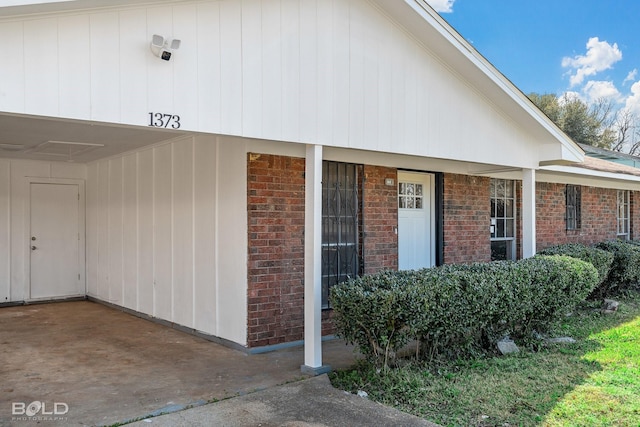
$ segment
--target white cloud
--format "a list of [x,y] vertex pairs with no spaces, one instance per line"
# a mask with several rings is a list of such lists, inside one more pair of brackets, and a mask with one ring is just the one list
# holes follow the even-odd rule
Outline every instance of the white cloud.
[[624,80],[623,83],[624,84],[631,81],[634,81],[636,78],[638,71],[637,69],[632,69],[634,70],[630,71]]
[[436,12],[443,13],[449,13],[453,12],[453,5],[455,1],[456,0],[427,0],[430,6],[436,10]]
[[631,87],[631,94],[626,98],[625,107],[627,109],[633,113],[640,116],[640,81],[634,83]]
[[615,101],[619,101],[621,98],[621,94],[615,86],[612,81],[589,81],[584,85],[583,91],[586,96],[588,103],[592,103],[601,99],[606,99]]
[[612,45],[605,41],[600,41],[598,37],[591,37],[586,44],[587,50],[586,55],[577,55],[573,57],[564,57],[562,60],[562,66],[571,69],[570,76],[570,84],[572,87],[582,83],[586,77],[594,75],[601,71],[611,68],[613,64],[622,59],[622,53],[619,49],[616,43]]

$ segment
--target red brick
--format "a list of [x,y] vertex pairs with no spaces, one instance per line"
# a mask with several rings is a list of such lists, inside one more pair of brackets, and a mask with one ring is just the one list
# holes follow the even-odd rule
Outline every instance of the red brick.
[[397,170],[392,168],[364,165],[364,172],[365,176],[364,185],[363,218],[364,224],[363,256],[365,274],[371,274],[381,270],[389,269],[396,270],[398,265],[398,248],[396,230],[398,224],[397,209],[397,185],[389,186],[385,185],[385,179],[389,178],[397,182]]
[[[250,321],[248,325],[248,342],[250,347],[269,345],[303,339],[302,329],[292,327],[299,323],[302,327],[302,322],[298,320],[292,323],[290,311],[295,311],[295,315],[302,319],[304,290],[303,283],[304,273],[301,267],[304,263],[303,241],[304,221],[304,177],[305,163],[304,159],[260,154],[248,154],[248,185],[247,192],[248,214],[248,263],[249,267],[248,314]],[[268,325],[268,335],[265,335],[264,325]],[[258,281],[251,280],[255,277],[260,277]]]
[[[550,246],[567,243],[574,243],[591,244],[606,240],[615,239],[617,235],[617,190],[584,186],[581,187],[581,230],[566,230],[566,185],[554,183],[538,183],[536,187],[536,214],[537,248],[539,250]],[[632,223],[636,220],[632,218]]]
[[444,174],[444,219],[443,223],[444,233],[444,262],[448,264],[455,263],[483,262],[491,259],[490,234],[489,230],[490,218],[490,178],[452,174]]

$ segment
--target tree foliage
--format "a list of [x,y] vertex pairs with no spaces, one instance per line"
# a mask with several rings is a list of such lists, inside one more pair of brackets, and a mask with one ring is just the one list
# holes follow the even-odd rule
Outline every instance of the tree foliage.
[[616,142],[612,148],[613,151],[626,152],[632,155],[640,155],[640,118],[630,111],[626,109],[622,109],[617,114],[615,120],[614,127],[617,132],[617,138]]
[[617,126],[618,112],[614,110],[613,102],[603,99],[598,100],[590,105],[575,96],[568,94],[559,97],[554,94],[544,94],[530,93],[529,98],[539,108],[575,142],[606,149],[612,149],[619,145]]

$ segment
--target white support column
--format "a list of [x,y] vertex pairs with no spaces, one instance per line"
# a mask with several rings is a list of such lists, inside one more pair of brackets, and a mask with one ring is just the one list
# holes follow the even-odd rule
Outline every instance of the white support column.
[[522,201],[522,254],[523,258],[528,258],[533,256],[536,252],[536,192],[535,169],[523,169]]
[[322,226],[322,162],[323,150],[321,145],[307,145],[306,150],[305,183],[305,230],[304,259],[304,363],[301,367],[301,372],[316,375],[330,371],[330,367],[322,364],[321,316],[322,304],[321,260]]

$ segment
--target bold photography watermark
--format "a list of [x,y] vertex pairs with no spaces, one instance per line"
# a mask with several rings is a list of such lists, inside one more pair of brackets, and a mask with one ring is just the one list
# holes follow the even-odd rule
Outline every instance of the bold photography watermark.
[[69,404],[62,402],[51,402],[37,401],[37,400],[30,403],[22,402],[12,402],[11,405],[12,421],[66,421],[67,419],[66,415],[69,411]]

